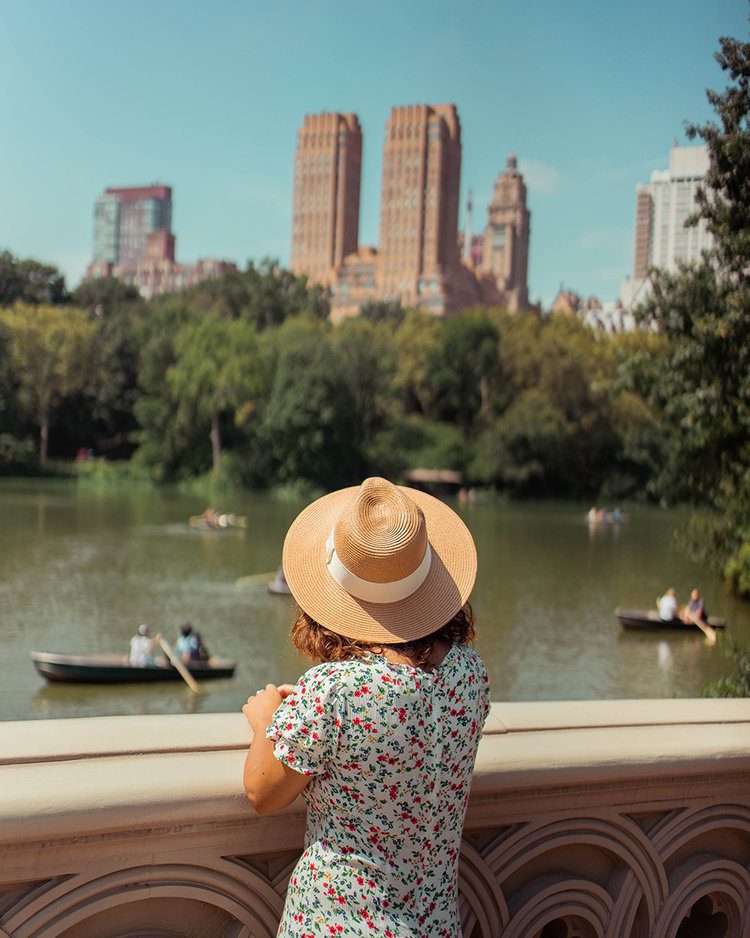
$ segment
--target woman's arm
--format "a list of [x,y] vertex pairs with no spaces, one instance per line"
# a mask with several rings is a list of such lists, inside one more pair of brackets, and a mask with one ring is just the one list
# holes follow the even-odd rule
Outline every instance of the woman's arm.
[[266,737],[265,732],[282,700],[292,692],[293,686],[268,684],[265,689],[248,698],[242,710],[253,730],[253,739],[246,758],[243,776],[244,787],[248,798],[259,814],[271,814],[292,803],[310,781],[310,776],[297,772],[274,757],[274,743]]

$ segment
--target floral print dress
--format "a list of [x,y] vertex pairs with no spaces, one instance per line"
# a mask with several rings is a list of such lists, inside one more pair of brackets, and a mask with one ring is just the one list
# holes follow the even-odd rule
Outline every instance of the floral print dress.
[[478,743],[490,703],[487,674],[476,650],[454,643],[438,668],[431,672],[390,662],[374,653],[366,659],[324,663],[304,673],[292,694],[280,705],[267,732],[277,758],[299,772],[313,776],[304,792],[308,807],[305,849],[291,876],[278,936],[303,938],[371,936],[375,938],[458,938],[460,934],[457,905],[457,868],[463,824]]

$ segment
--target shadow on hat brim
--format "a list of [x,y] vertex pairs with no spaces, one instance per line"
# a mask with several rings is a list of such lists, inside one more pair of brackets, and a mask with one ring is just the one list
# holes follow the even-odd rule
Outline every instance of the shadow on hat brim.
[[476,549],[468,528],[451,508],[432,496],[415,489],[400,487],[424,513],[428,539],[432,550],[432,561],[426,579],[412,595],[398,602],[382,604],[362,601],[348,594],[331,576],[326,565],[326,542],[342,509],[358,494],[359,485],[331,493],[315,501],[301,512],[290,527],[285,540],[282,559],[284,574],[292,594],[302,610],[318,623],[340,635],[365,642],[392,644],[412,641],[430,634],[447,624],[468,600],[475,581],[477,564]]

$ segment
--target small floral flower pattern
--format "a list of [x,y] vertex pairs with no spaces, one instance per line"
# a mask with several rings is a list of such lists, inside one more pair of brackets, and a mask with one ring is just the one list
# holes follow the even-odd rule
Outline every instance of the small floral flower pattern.
[[305,850],[291,876],[278,935],[287,938],[358,938],[460,938],[457,904],[457,869],[462,829],[479,738],[489,707],[489,684],[478,652],[467,646],[454,643],[439,667],[430,673],[372,655],[368,659],[325,663],[308,670],[278,709],[267,732],[277,758],[299,772],[314,776],[304,791],[308,807]]

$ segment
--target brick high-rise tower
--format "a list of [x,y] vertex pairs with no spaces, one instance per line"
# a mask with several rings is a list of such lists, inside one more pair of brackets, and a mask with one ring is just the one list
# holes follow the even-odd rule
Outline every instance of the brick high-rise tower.
[[323,113],[315,115],[306,115],[298,134],[295,165],[292,238],[290,266],[293,272],[306,275],[315,282],[328,285],[333,282],[345,256],[357,251],[358,240],[362,134],[358,118],[353,114]]
[[504,304],[511,310],[528,308],[528,293],[527,280],[530,231],[530,215],[526,203],[526,187],[518,170],[515,154],[510,154],[505,169],[496,180],[492,202],[488,208],[488,222],[485,232],[482,265],[482,270],[493,277]]
[[393,107],[386,128],[383,156],[380,239],[378,265],[378,288],[382,296],[401,300],[403,305],[420,305],[438,314],[445,311],[444,281],[459,265],[457,233],[461,160],[461,130],[456,108],[451,104]]

